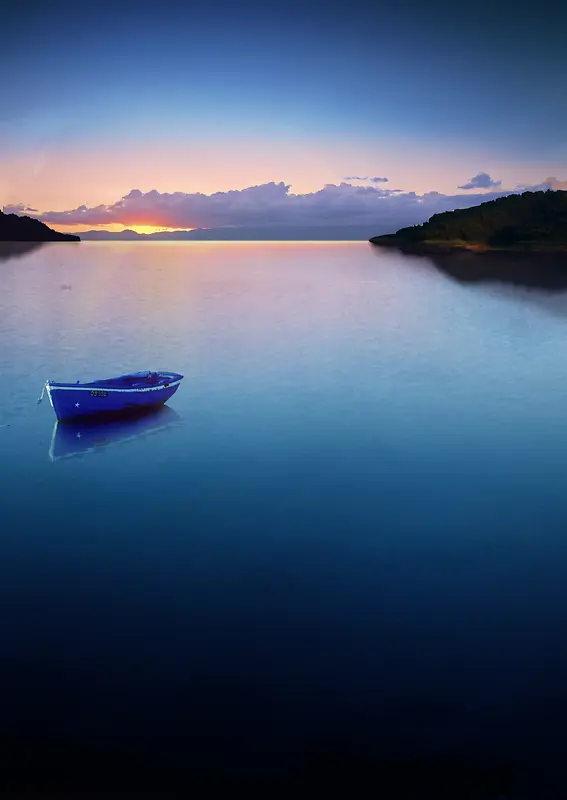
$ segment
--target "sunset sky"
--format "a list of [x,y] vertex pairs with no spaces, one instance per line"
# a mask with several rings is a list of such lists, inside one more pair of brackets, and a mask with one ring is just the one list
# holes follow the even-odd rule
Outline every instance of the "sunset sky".
[[567,72],[567,12],[564,5],[546,0],[531,4],[482,0],[473,4],[409,0],[390,2],[294,2],[126,3],[12,5],[2,18],[0,133],[0,204],[5,210],[37,216],[59,230],[188,228],[271,223],[348,224],[380,217],[405,225],[419,204],[429,212],[477,202],[479,195],[541,185],[567,189]]

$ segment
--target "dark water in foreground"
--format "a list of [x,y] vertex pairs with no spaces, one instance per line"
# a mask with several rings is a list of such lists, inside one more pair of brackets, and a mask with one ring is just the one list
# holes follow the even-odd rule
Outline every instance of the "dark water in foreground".
[[[359,770],[404,758],[406,776],[420,764],[458,765],[541,781],[561,778],[567,714],[567,293],[498,283],[460,284],[426,260],[380,252],[363,243],[159,243],[52,244],[0,263],[0,451],[1,457],[0,614],[0,730],[12,765],[76,760],[139,757],[150,765],[213,767],[217,775],[247,772],[284,775],[302,765],[331,771],[344,762]],[[56,429],[50,404],[35,405],[44,380],[86,380],[144,368],[178,370],[187,378],[162,415],[80,437]]]

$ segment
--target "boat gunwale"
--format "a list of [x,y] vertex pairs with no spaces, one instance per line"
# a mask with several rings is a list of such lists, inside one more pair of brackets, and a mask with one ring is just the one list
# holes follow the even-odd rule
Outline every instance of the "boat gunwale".
[[156,391],[170,388],[177,385],[181,382],[182,378],[180,378],[170,382],[152,386],[122,388],[114,387],[95,382],[87,384],[72,384],[58,383],[49,381],[45,384],[49,392],[60,390],[79,391],[91,391],[99,389],[110,392],[131,393]]

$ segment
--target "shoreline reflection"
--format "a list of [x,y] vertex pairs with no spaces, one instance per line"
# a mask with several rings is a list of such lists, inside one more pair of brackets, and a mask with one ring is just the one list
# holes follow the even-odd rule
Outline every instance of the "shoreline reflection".
[[47,242],[41,241],[22,242],[6,241],[2,241],[0,244],[0,262],[7,261],[13,258],[19,258],[38,250],[44,246]]
[[553,293],[561,293],[567,291],[567,253],[516,253],[494,252],[480,254],[464,252],[452,254],[433,254],[428,256],[438,270],[459,283],[465,284],[486,283],[494,282]]

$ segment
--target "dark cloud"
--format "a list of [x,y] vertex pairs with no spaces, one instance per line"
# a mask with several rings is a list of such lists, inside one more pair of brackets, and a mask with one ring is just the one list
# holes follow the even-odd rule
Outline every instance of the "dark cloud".
[[343,179],[345,181],[369,181],[375,183],[383,183],[388,182],[388,178],[375,176],[376,177],[370,177],[350,176]]
[[[136,188],[113,204],[90,207],[82,205],[68,211],[50,211],[34,216],[50,225],[80,225],[85,230],[91,227],[118,224],[126,226],[145,225],[164,228],[207,228],[278,227],[296,230],[300,227],[315,226],[336,230],[340,226],[368,226],[368,236],[424,222],[434,214],[474,205],[509,194],[538,189],[567,187],[567,183],[553,178],[538,186],[524,187],[506,191],[448,195],[433,191],[419,195],[414,192],[384,189],[376,186],[356,186],[349,183],[329,184],[312,193],[293,194],[288,184],[272,182],[243,189],[211,194],[177,192],[163,193],[153,190],[144,192]],[[6,212],[23,213],[29,207],[21,205],[5,208]]]
[[22,203],[14,205],[6,206],[5,205],[3,209],[6,214],[10,213],[14,213],[20,215],[24,215],[29,212],[34,213],[39,213],[37,209],[28,206]]
[[516,187],[516,191],[543,191],[552,190],[556,191],[558,190],[567,191],[567,181],[561,181],[554,177],[548,177],[540,184],[533,186],[527,186],[519,185]]
[[502,181],[494,181],[488,173],[483,172],[479,172],[466,184],[456,187],[463,190],[482,189],[495,189],[501,186]]

